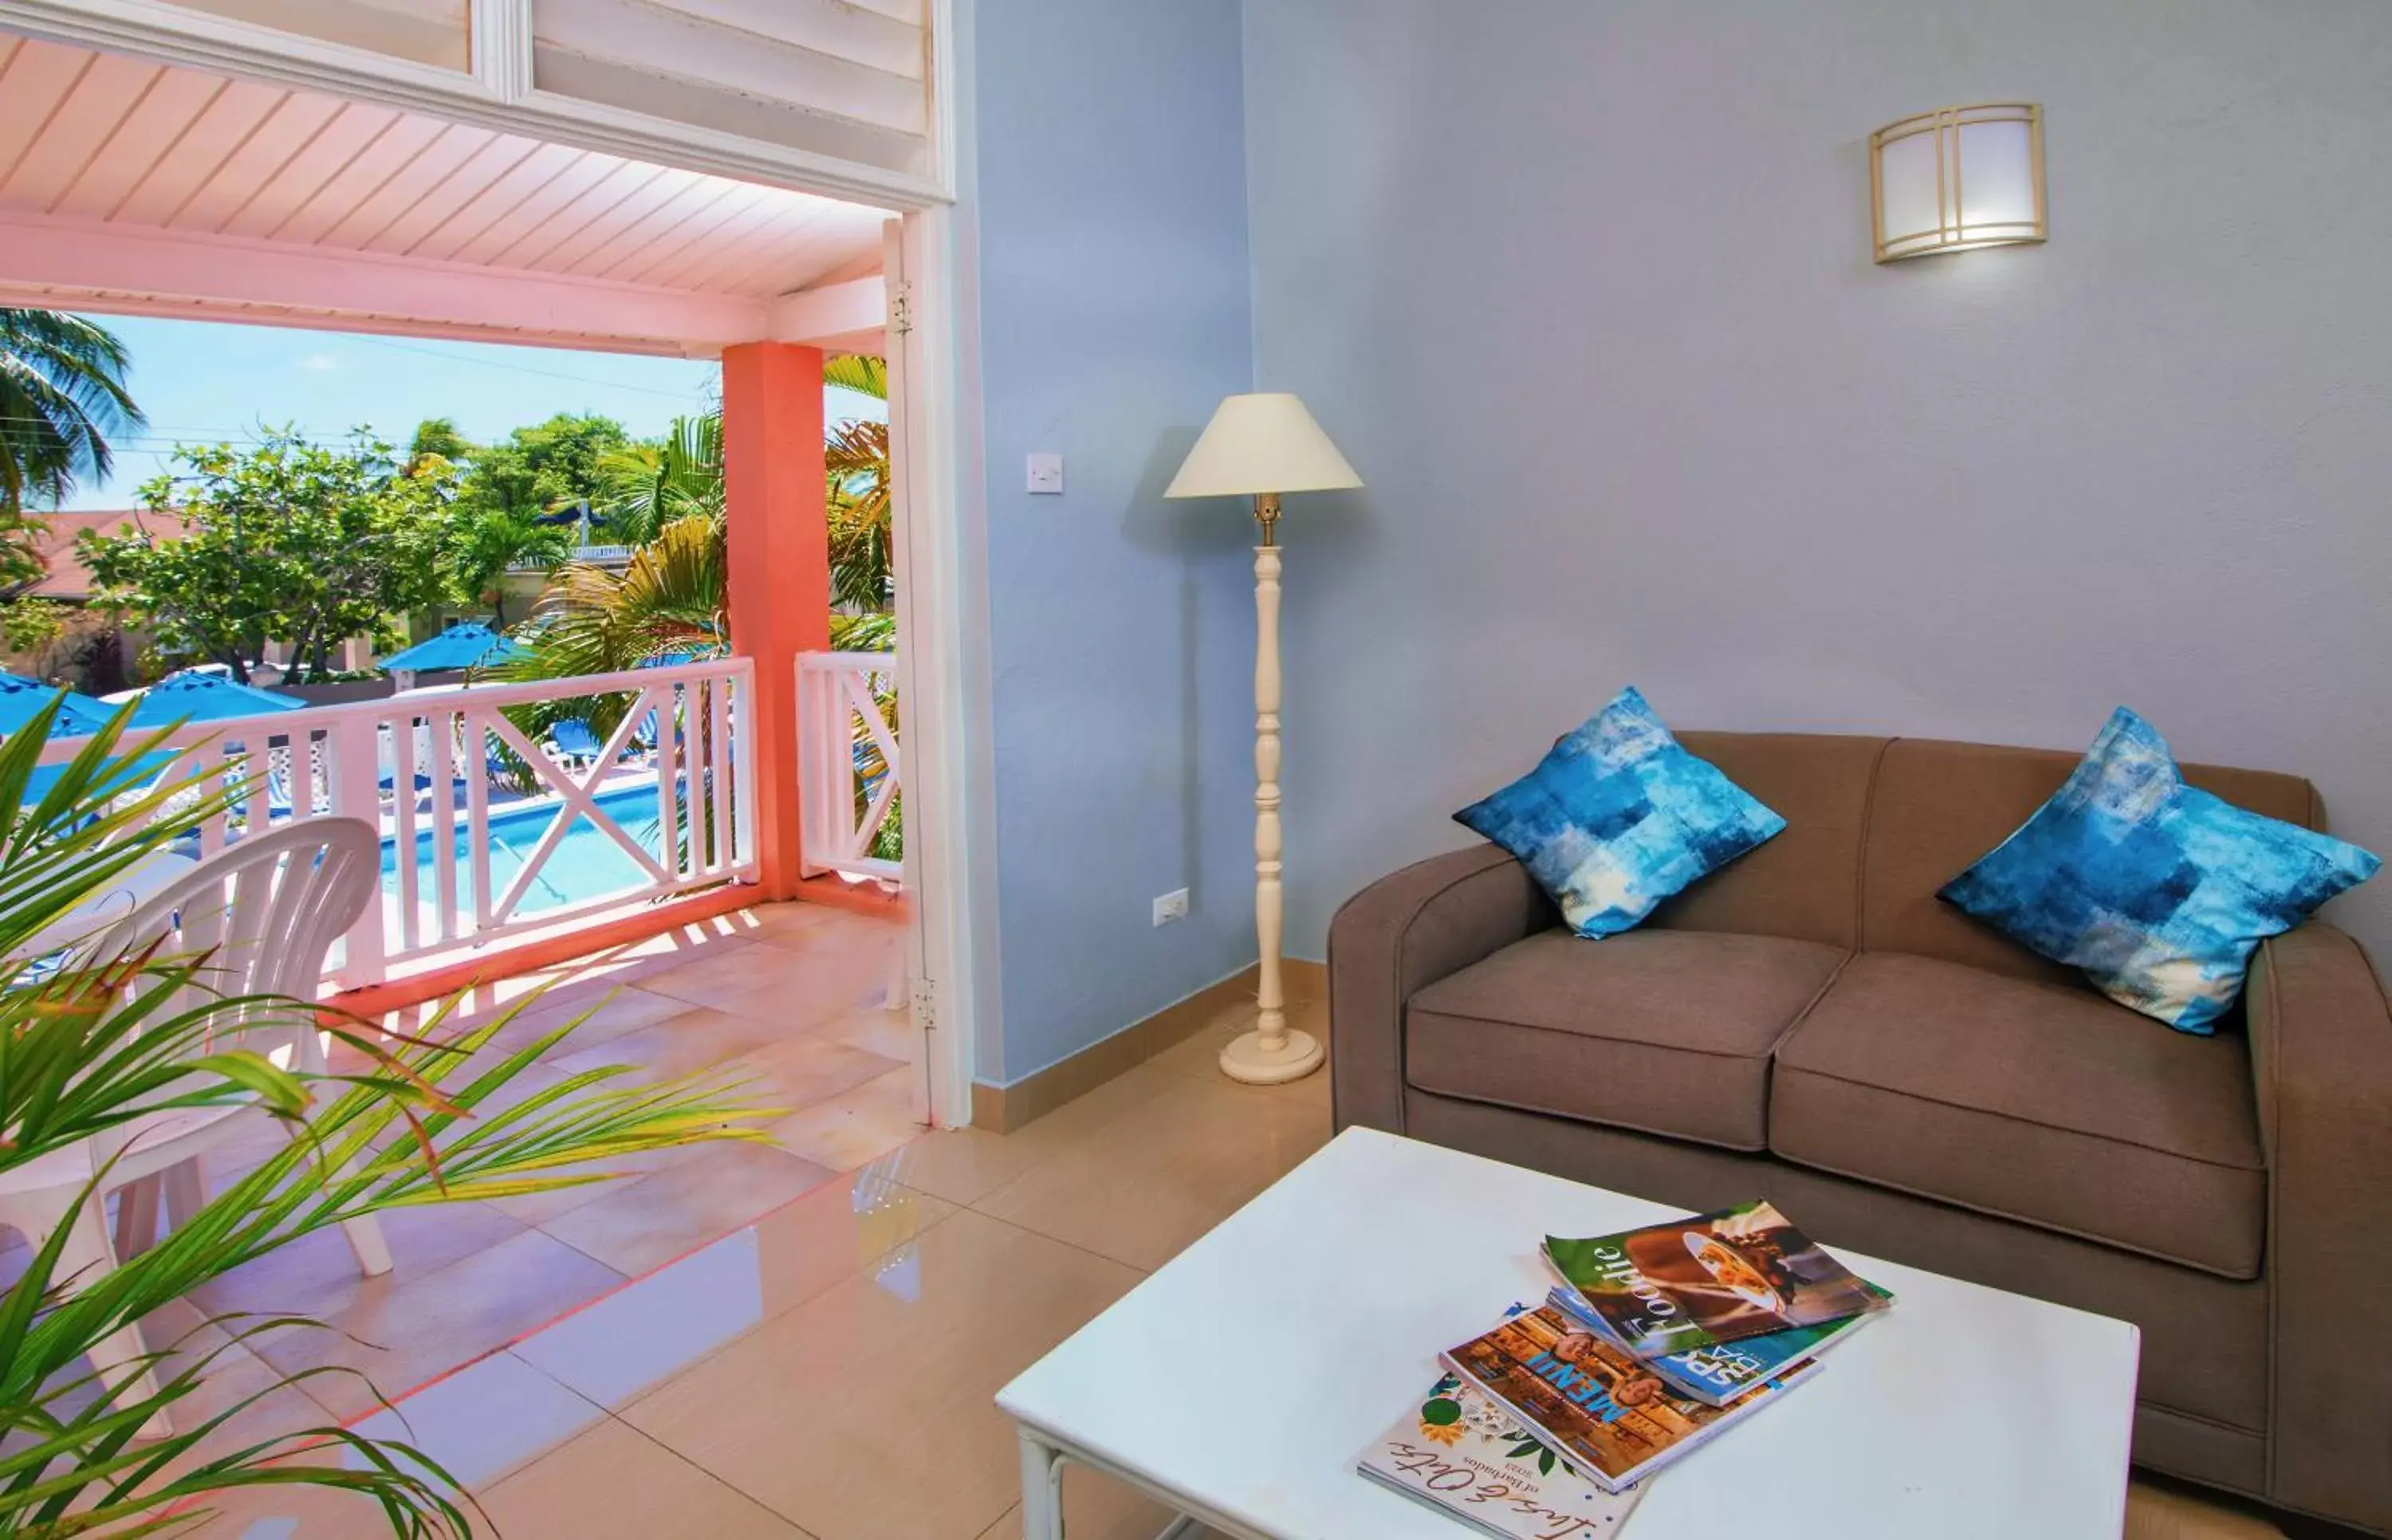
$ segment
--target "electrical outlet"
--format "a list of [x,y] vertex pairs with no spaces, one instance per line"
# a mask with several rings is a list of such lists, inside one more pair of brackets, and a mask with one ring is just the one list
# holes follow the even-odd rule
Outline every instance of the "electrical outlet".
[[1183,887],[1155,898],[1152,904],[1152,925],[1157,927],[1185,918],[1190,908],[1189,890]]
[[1027,458],[1027,490],[1030,494],[1060,496],[1064,490],[1063,455],[1054,452],[1032,452]]

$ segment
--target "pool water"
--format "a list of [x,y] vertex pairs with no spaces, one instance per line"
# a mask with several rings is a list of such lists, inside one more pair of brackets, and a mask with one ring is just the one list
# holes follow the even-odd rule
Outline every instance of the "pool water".
[[[647,886],[652,879],[614,837],[585,814],[578,814],[514,910],[516,915],[529,914]],[[553,822],[559,806],[552,798],[492,809],[488,814],[490,880],[495,899],[502,898]],[[655,784],[642,783],[602,792],[593,801],[622,831],[664,865]],[[413,854],[419,901],[436,901],[438,896],[434,832],[419,827]],[[469,912],[474,907],[469,835],[461,810],[454,846],[456,907]],[[383,840],[383,888],[393,896],[399,892],[397,837],[392,835]],[[419,823],[429,822],[429,812],[419,816]]]

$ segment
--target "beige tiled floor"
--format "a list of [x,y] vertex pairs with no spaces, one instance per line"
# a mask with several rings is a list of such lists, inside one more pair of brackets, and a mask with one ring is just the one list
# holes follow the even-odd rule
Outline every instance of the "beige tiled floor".
[[[474,1253],[571,1246],[590,1265],[632,1273],[672,1249],[639,1214],[641,1187],[664,1210],[735,1231],[474,1365],[400,1406],[413,1437],[459,1474],[506,1534],[619,1540],[686,1535],[737,1540],[988,1540],[1016,1533],[1016,1443],[991,1398],[1006,1380],[1319,1145],[1330,1133],[1326,1076],[1269,1091],[1231,1086],[1212,1070],[1225,1023],[1007,1138],[969,1130],[927,1133],[861,1164],[847,1158],[899,1128],[904,1112],[878,1075],[795,1114],[783,1124],[800,1158],[844,1171],[746,1223],[708,1206],[693,1158]],[[385,1533],[350,1499],[300,1492],[228,1505],[206,1535],[336,1540]],[[2255,1540],[2271,1528],[2180,1492],[2137,1485],[2128,1520],[2133,1540]],[[1148,1540],[1169,1516],[1106,1478],[1074,1468],[1066,1478],[1067,1521],[1073,1540]],[[416,1329],[462,1342],[493,1335],[482,1292],[512,1297],[507,1281],[475,1276],[470,1301],[427,1315]],[[868,1055],[898,1045],[868,1016],[826,1011],[811,1031]],[[459,1262],[427,1266],[464,1243],[411,1228],[392,1237],[423,1278],[456,1277]],[[327,1262],[289,1268],[292,1285],[340,1292]],[[1299,1024],[1325,1030],[1321,1006],[1302,1003]],[[743,991],[706,990],[729,1011]],[[402,1430],[382,1412],[372,1430]]]
[[[776,1146],[715,1145],[630,1161],[626,1179],[521,1198],[401,1210],[381,1220],[396,1264],[387,1275],[364,1279],[338,1233],[315,1234],[212,1283],[147,1323],[151,1346],[221,1350],[203,1412],[284,1374],[329,1368],[278,1394],[233,1427],[254,1437],[354,1417],[464,1365],[820,1186],[924,1131],[911,1120],[914,1046],[904,1015],[883,1008],[903,937],[894,922],[818,905],[772,905],[689,927],[586,964],[499,986],[428,1029],[426,1010],[399,1014],[386,1024],[398,1031],[453,1030],[546,987],[499,1035],[509,1051],[585,1014],[572,1034],[508,1089],[516,1097],[596,1065],[625,1064],[645,1073],[678,1074],[722,1067],[750,1080],[742,1095],[815,1122]],[[224,1333],[200,1323],[232,1312],[308,1314],[330,1329],[282,1331],[226,1347]],[[271,1134],[211,1155],[209,1176],[217,1186],[262,1160],[277,1143]],[[22,1264],[21,1237],[5,1236],[0,1282]],[[853,1094],[870,1092],[868,1119],[852,1115]]]

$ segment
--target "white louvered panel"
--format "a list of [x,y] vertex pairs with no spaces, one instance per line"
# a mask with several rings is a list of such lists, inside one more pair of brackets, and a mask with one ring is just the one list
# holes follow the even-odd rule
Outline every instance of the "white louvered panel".
[[470,70],[468,0],[174,0],[186,8],[253,23],[387,56],[460,71]]
[[[658,79],[698,96],[731,95],[918,137],[927,131],[927,95],[921,77],[918,30],[824,0],[537,0],[534,8],[535,50],[557,50]],[[909,75],[849,56],[859,48],[886,56],[905,55],[915,67]],[[887,47],[890,30],[915,33],[911,49]],[[767,32],[724,22],[724,14],[774,29]]]
[[852,6],[912,25],[918,30],[926,24],[924,0],[849,0]]
[[918,81],[923,77],[925,63],[923,34],[918,14],[910,19],[860,8],[845,0],[647,0],[659,8]]

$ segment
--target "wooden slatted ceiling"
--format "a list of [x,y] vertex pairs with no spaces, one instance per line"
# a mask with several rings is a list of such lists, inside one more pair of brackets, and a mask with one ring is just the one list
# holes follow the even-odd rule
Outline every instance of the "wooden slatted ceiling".
[[[625,160],[384,108],[0,34],[0,210],[106,226],[122,225],[653,285],[762,299],[878,267],[882,213],[805,194]],[[885,7],[902,9],[904,0],[873,0],[872,19]],[[727,10],[740,0],[706,0]]]

